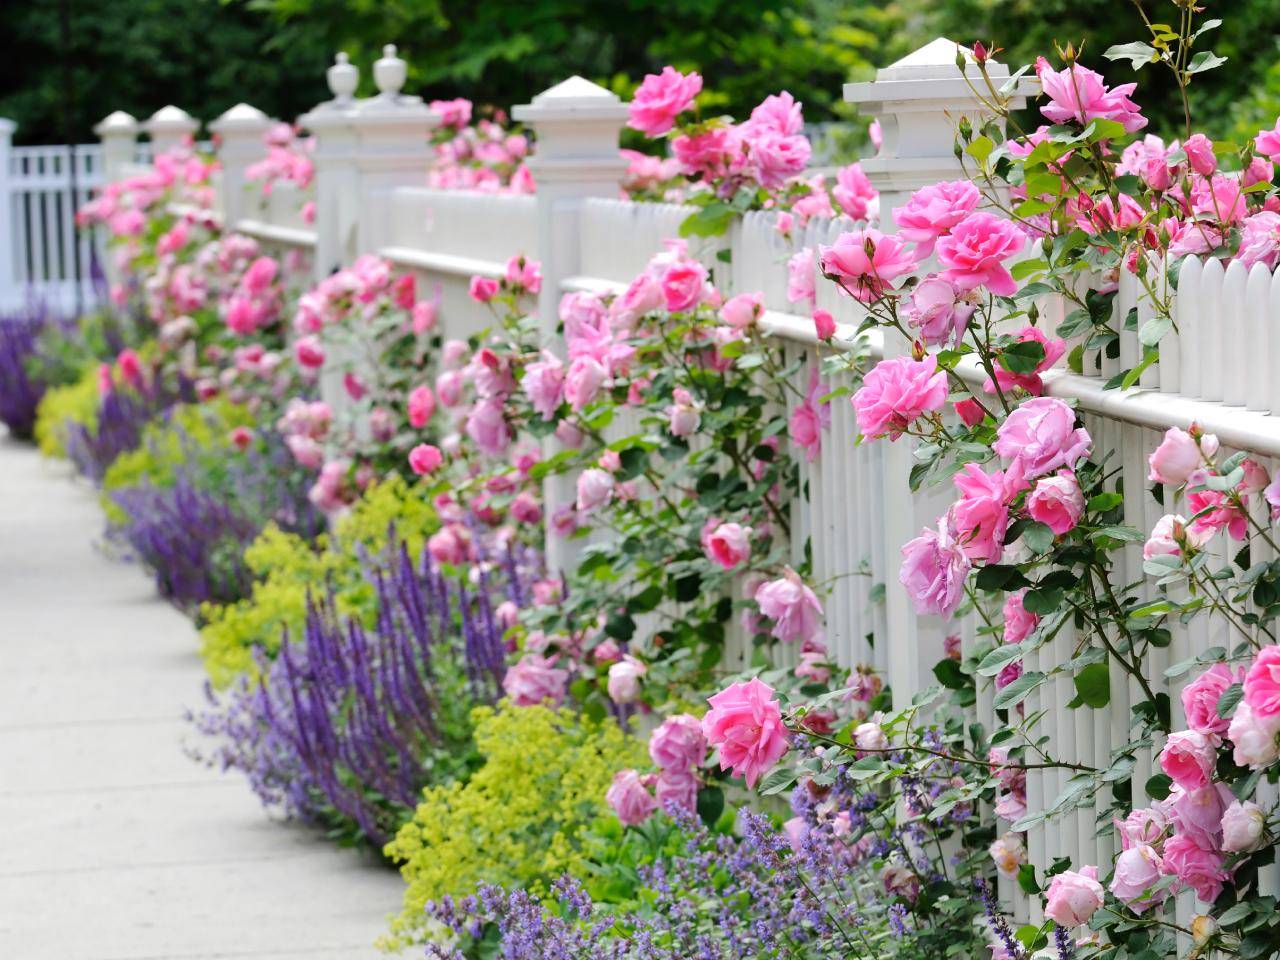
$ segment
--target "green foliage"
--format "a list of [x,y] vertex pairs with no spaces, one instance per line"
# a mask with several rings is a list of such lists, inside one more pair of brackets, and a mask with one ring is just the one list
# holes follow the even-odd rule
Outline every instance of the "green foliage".
[[434,509],[401,479],[395,476],[373,486],[338,522],[332,534],[319,537],[314,544],[269,524],[245,553],[245,559],[256,580],[249,598],[224,606],[209,604],[202,607],[201,654],[214,686],[222,689],[253,668],[253,651],[258,648],[273,657],[285,636],[297,638],[303,629],[307,592],[328,580],[334,582],[340,612],[363,617],[368,624],[375,613],[373,587],[362,578],[359,550],[375,554],[387,548],[387,533],[392,523],[415,557],[438,524]]
[[482,706],[474,711],[476,747],[486,762],[467,782],[428,788],[414,816],[384,850],[387,855],[403,862],[402,872],[408,883],[402,914],[391,924],[394,945],[413,943],[422,937],[424,904],[443,896],[470,894],[479,882],[528,887],[538,896],[546,893],[551,882],[565,872],[579,874],[587,867],[583,855],[592,823],[610,815],[604,797],[616,770],[645,762],[645,744],[621,730],[611,719],[596,723],[568,710],[502,705],[496,710]]
[[70,422],[80,424],[90,428],[96,428],[99,402],[99,392],[96,371],[88,368],[75,382],[48,390],[39,404],[35,426],[35,438],[42,454],[52,457],[65,457],[65,425]]

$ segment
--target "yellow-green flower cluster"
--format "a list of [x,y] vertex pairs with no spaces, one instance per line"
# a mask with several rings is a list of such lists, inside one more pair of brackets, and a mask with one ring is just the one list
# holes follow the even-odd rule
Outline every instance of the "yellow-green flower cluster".
[[38,408],[34,432],[41,454],[52,457],[65,457],[65,429],[68,422],[80,424],[91,429],[96,429],[99,403],[99,392],[96,370],[89,369],[74,383],[49,389],[41,400]]

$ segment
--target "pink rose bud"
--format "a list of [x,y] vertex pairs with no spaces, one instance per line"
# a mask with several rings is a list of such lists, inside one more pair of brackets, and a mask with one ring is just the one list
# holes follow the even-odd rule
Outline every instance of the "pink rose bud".
[[475,301],[482,303],[488,303],[498,294],[499,284],[497,280],[488,277],[474,276],[470,279],[469,294]]
[[640,692],[640,680],[647,672],[647,667],[640,661],[629,655],[625,655],[622,660],[612,664],[608,672],[607,687],[610,698],[617,704],[629,704],[638,699]]
[[1253,851],[1260,848],[1263,842],[1266,817],[1259,805],[1251,801],[1235,800],[1224,812],[1221,823],[1223,834],[1222,847],[1224,851],[1236,853]]
[[835,336],[837,325],[833,315],[828,311],[821,309],[813,310],[812,318],[815,326],[816,337],[821,341],[829,341]]
[[747,328],[756,322],[764,312],[763,293],[741,293],[728,300],[720,310],[720,317],[727,325],[739,329]]

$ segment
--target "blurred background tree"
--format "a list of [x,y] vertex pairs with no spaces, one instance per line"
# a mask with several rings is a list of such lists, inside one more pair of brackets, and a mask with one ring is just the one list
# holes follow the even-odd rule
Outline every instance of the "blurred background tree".
[[[1134,79],[1129,65],[1101,60],[1107,46],[1142,37],[1141,22],[1126,0],[701,0],[309,0],[27,0],[5,12],[10,40],[0,67],[0,114],[19,121],[19,143],[88,141],[93,123],[116,108],[143,118],[165,103],[176,103],[206,121],[243,99],[277,117],[292,118],[326,96],[322,72],[336,50],[345,48],[362,67],[365,93],[372,89],[368,67],[385,42],[396,42],[411,66],[410,88],[433,97],[466,96],[482,104],[508,107],[575,72],[628,95],[643,75],[667,64],[700,69],[708,83],[707,107],[741,117],[766,94],[786,88],[803,101],[810,122],[851,117],[840,97],[842,82],[863,78],[937,35],[968,43],[976,38],[1006,48],[1000,59],[1018,65],[1060,43],[1088,38],[1084,59],[1117,83]],[[1257,126],[1280,110],[1280,67],[1274,66],[1280,29],[1280,0],[1232,0],[1212,47],[1231,61],[1205,76],[1196,97],[1198,123],[1214,134],[1225,135]],[[1138,96],[1159,131],[1175,129],[1178,112],[1169,80],[1153,68],[1138,73]],[[1168,10],[1169,0],[1142,0],[1150,12]]]

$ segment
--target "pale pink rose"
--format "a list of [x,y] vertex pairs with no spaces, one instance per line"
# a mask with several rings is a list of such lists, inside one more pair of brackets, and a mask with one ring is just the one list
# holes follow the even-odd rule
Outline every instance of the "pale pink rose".
[[1006,833],[995,840],[989,847],[989,853],[999,873],[1008,878],[1015,878],[1021,866],[1027,862],[1027,852],[1020,834]]
[[896,440],[913,422],[926,413],[938,411],[945,405],[948,389],[946,372],[938,370],[936,357],[928,355],[922,361],[906,356],[883,360],[864,377],[863,383],[852,398],[859,429],[868,438],[888,436]]
[[908,901],[914,902],[918,897],[920,890],[920,883],[919,878],[912,870],[897,864],[891,864],[882,869],[881,880],[886,893],[891,896],[900,897]]
[[317,209],[315,201],[307,201],[303,206],[301,210],[301,216],[304,223],[308,225],[314,225],[316,218],[316,211]]
[[665,408],[669,423],[669,429],[673,436],[686,437],[693,435],[698,429],[701,423],[701,406],[685,388],[677,387],[673,391],[673,403]]
[[997,439],[993,447],[996,453],[1010,462],[1019,464],[1027,478],[1039,477],[1063,468],[1073,469],[1078,461],[1087,454],[1091,446],[1091,440],[1085,428],[1075,428],[1076,411],[1059,399],[1046,397],[1036,397],[1025,401],[1012,411],[997,430]]
[[1169,809],[1175,825],[1175,833],[1189,837],[1197,845],[1206,849],[1219,849],[1221,845],[1221,822],[1223,814],[1234,798],[1230,790],[1223,783],[1215,783],[1196,789],[1187,790],[1176,785],[1165,802]]
[[439,303],[434,300],[422,300],[414,304],[411,314],[411,324],[414,334],[421,335],[432,331],[437,327],[439,308]]
[[1234,746],[1233,758],[1236,764],[1254,769],[1264,769],[1280,759],[1280,749],[1277,745],[1277,738],[1280,733],[1280,716],[1262,717],[1257,716],[1247,702],[1242,701],[1236,708],[1229,725],[1227,736]]
[[1139,916],[1154,905],[1163,901],[1170,892],[1166,889],[1152,893],[1152,888],[1160,881],[1162,874],[1160,855],[1148,844],[1138,844],[1122,852],[1117,858],[1112,880],[1109,889],[1120,900],[1129,906]]
[[324,453],[323,448],[315,439],[304,436],[288,436],[285,441],[294,459],[299,465],[312,469],[319,469],[324,461]]
[[1182,690],[1181,699],[1187,724],[1190,729],[1206,735],[1225,735],[1230,722],[1229,718],[1218,716],[1217,705],[1222,695],[1234,682],[1231,670],[1226,664],[1218,663],[1203,673]]
[[683,312],[695,307],[701,298],[707,278],[706,268],[698,261],[682,259],[668,266],[661,277],[660,281],[666,309],[671,312]]
[[884,296],[893,280],[914,271],[918,264],[917,258],[901,238],[893,235],[886,235],[872,228],[841,233],[832,245],[819,247],[819,258],[822,272],[836,281],[842,292],[863,303],[869,303]]
[[1171,821],[1168,813],[1159,805],[1133,810],[1123,821],[1113,821],[1120,836],[1123,851],[1139,845],[1158,845],[1171,827]]
[[436,562],[456,566],[463,564],[471,557],[472,539],[467,528],[458,523],[448,523],[429,538],[427,544],[428,551]]
[[415,474],[420,476],[432,473],[441,465],[443,458],[441,451],[436,446],[428,444],[419,444],[410,451],[408,458],[409,466]]
[[420,429],[426,426],[436,408],[436,399],[430,387],[424,384],[413,389],[410,393],[408,398],[407,409],[410,426],[416,429]]
[[629,655],[625,655],[621,660],[612,664],[608,671],[607,688],[610,697],[616,704],[626,704],[635,702],[640,694],[640,681],[647,672],[647,667],[640,661]]
[[568,681],[568,671],[555,666],[555,658],[547,658],[537,653],[529,653],[508,670],[503,681],[503,690],[516,706],[537,706],[549,701],[556,707],[564,702]]
[[802,106],[788,91],[783,91],[779,94],[768,96],[752,110],[748,124],[753,130],[774,132],[788,136],[799,134],[803,128]]
[[903,315],[909,325],[919,332],[921,338],[929,345],[943,345],[949,341],[954,345],[958,345],[963,337],[969,321],[976,310],[976,304],[961,298],[965,295],[950,281],[940,276],[930,276],[917,285],[903,306]]
[[1212,537],[1212,531],[1199,528],[1188,527],[1187,522],[1182,516],[1170,514],[1164,516],[1157,522],[1144,546],[1143,555],[1146,560],[1159,555],[1181,556],[1185,549],[1198,549]]
[[1095,119],[1107,119],[1121,124],[1126,132],[1131,134],[1145,127],[1148,121],[1141,115],[1140,108],[1129,98],[1137,84],[1124,84],[1108,88],[1099,74],[1078,64],[1072,64],[1060,71],[1054,71],[1044,57],[1038,57],[1035,67],[1044,94],[1051,101],[1041,107],[1041,113],[1053,123],[1075,122],[1084,125]]
[[751,167],[759,183],[767,189],[779,189],[789,180],[804,172],[811,155],[811,147],[807,138],[802,135],[786,135],[773,131],[756,132],[743,129]]
[[1091,865],[1083,867],[1080,871],[1065,871],[1053,877],[1048,888],[1044,915],[1059,925],[1069,929],[1084,925],[1104,902],[1104,889],[1097,880],[1097,867]]
[[1006,598],[1002,608],[1003,630],[1002,640],[1005,644],[1019,644],[1028,637],[1039,623],[1039,616],[1026,610],[1023,601],[1026,591],[1025,589],[1010,593]]
[[[1177,427],[1172,427],[1167,430],[1161,443],[1149,458],[1150,471],[1148,481],[1174,486],[1184,485],[1192,473],[1206,465],[1199,441],[1189,433]],[[1217,438],[1212,438],[1215,451]]]
[[588,468],[579,475],[576,486],[577,492],[577,507],[579,511],[591,511],[609,502],[614,495],[614,479],[610,473],[598,468]]
[[580,356],[572,361],[564,380],[564,396],[573,410],[578,411],[590,404],[596,397],[607,378],[607,370],[599,361],[589,356]]
[[1207,903],[1212,903],[1222,891],[1224,882],[1230,877],[1224,867],[1224,858],[1221,853],[1200,848],[1190,837],[1177,835],[1166,841],[1163,850],[1163,868],[1165,873],[1176,877],[1181,884],[1194,890],[1198,898]]
[[719,524],[707,537],[705,543],[707,558],[727,569],[731,569],[746,560],[751,555],[750,538],[753,532],[751,527],[743,526],[737,523],[728,522]]
[[808,824],[804,817],[797,816],[791,818],[784,822],[782,828],[787,837],[792,850],[796,853],[801,853],[804,847],[804,842],[809,832]]
[[898,578],[911,597],[917,613],[950,616],[959,605],[964,595],[965,579],[971,567],[971,563],[951,533],[946,528],[944,520],[941,529],[925,529],[920,536],[905,544],[901,551],[903,559]]
[[632,768],[617,772],[604,798],[624,826],[636,826],[646,821],[658,808],[657,801],[644,785],[638,772]]
[[691,814],[695,813],[697,797],[700,786],[699,780],[692,770],[675,770],[663,770],[658,777],[655,786],[655,793],[661,809],[668,812],[676,811]]
[[437,377],[435,391],[439,402],[442,406],[450,408],[456,407],[461,403],[465,378],[462,372],[458,370],[446,370]]
[[744,329],[755,323],[763,313],[764,309],[763,303],[764,297],[762,293],[741,293],[728,300],[720,310],[720,316],[723,321],[730,326],[739,329]]
[[789,748],[788,736],[777,701],[773,699],[773,689],[757,677],[745,682],[738,682],[709,698],[710,711],[701,719],[703,732],[711,746],[719,749],[721,768],[745,778],[748,786],[753,787],[762,775],[772,768]]
[[1027,807],[1025,793],[1021,791],[1004,791],[1000,793],[993,809],[996,816],[1014,824],[1027,814]]
[[784,641],[808,640],[818,635],[822,628],[823,608],[816,595],[793,570],[788,567],[782,578],[766,582],[758,587],[754,595],[762,615],[774,621],[772,635]]
[[1270,645],[1265,647],[1257,654],[1244,679],[1244,702],[1248,704],[1254,715],[1261,721],[1280,715],[1280,645]]
[[666,719],[650,736],[648,747],[650,756],[656,765],[664,770],[687,771],[701,765],[707,752],[707,742],[699,719],[689,714],[679,714]]
[[976,209],[981,199],[980,191],[970,180],[958,180],[941,182],[921,189],[912,194],[905,205],[892,210],[900,236],[917,245],[916,252],[918,258],[923,259],[931,255],[938,239],[946,234]]
[[952,479],[961,496],[948,512],[948,526],[954,533],[959,544],[971,561],[999,562],[1004,550],[1004,540],[1009,518],[1008,508],[1011,500],[1027,486],[1015,469],[985,473],[977,464],[968,463]]
[[889,747],[889,741],[883,729],[878,723],[868,721],[860,724],[854,729],[852,737],[854,746],[860,751],[869,752],[885,752]]
[[476,404],[467,418],[465,430],[468,435],[482,452],[491,456],[500,456],[505,453],[511,441],[511,430],[505,419],[501,402],[493,398]]
[[858,162],[841,168],[836,175],[836,186],[831,190],[836,202],[847,216],[856,220],[870,220],[878,199],[878,193]]
[[317,369],[325,363],[325,352],[318,339],[312,336],[298,338],[294,345],[295,358],[301,367],[311,370]]
[[788,277],[787,298],[790,303],[804,303],[812,310],[816,294],[814,271],[815,254],[812,248],[803,248],[788,259]]
[[1195,172],[1203,176],[1211,176],[1217,170],[1217,159],[1214,153],[1213,144],[1203,133],[1196,133],[1186,139],[1182,145],[1190,166]]
[[520,383],[535,411],[546,421],[552,420],[563,397],[565,376],[564,364],[553,354],[545,350],[541,353],[541,359],[527,365]]
[[1222,844],[1223,851],[1233,853],[1250,852],[1258,849],[1263,845],[1266,819],[1264,811],[1254,802],[1235,800],[1224,811],[1221,823],[1223,839]]
[[1034,395],[1041,395],[1044,391],[1044,385],[1040,375],[1051,368],[1066,352],[1066,343],[1063,339],[1049,337],[1038,327],[1026,326],[1019,332],[1016,343],[1035,342],[1040,344],[1043,350],[1043,355],[1032,371],[1025,373],[1015,373],[998,366],[995,372],[995,383],[990,378],[982,385],[987,393],[996,393],[996,383],[1003,392],[1010,392],[1015,388],[1020,388]]
[[1056,475],[1040,479],[1026,501],[1027,510],[1032,519],[1048,526],[1054,534],[1060,536],[1068,532],[1076,526],[1085,509],[1085,499],[1074,474],[1068,471],[1063,471]]
[[815,332],[818,339],[822,341],[829,341],[835,336],[837,329],[836,321],[829,311],[819,309],[813,311],[812,316],[815,327]]
[[1205,734],[1194,731],[1184,731],[1171,734],[1166,741],[1159,758],[1162,770],[1184,789],[1193,790],[1206,786],[1210,781],[1216,762],[1216,744]]
[[831,675],[831,671],[828,665],[829,657],[825,652],[802,652],[799,662],[793,672],[796,677],[818,684],[825,684],[829,682]]
[[947,269],[941,274],[963,292],[984,286],[994,294],[1001,296],[1012,296],[1017,290],[1017,285],[1003,263],[1021,252],[1026,244],[1026,236],[1019,227],[1009,221],[990,213],[979,212],[970,214],[937,242],[938,259]]
[[509,260],[506,266],[504,278],[509,286],[523,292],[531,294],[538,294],[541,288],[542,278],[539,261],[529,259],[522,255],[516,255]]
[[665,66],[661,74],[648,74],[637,89],[629,107],[628,125],[649,137],[661,136],[672,129],[679,114],[689,109],[702,87],[702,77],[697,73],[682,74],[670,66]]

